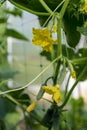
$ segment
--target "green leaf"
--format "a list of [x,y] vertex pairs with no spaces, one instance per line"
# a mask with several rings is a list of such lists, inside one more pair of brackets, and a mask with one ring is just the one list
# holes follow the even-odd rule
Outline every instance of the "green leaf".
[[[79,50],[76,57],[79,58],[79,61],[81,58],[85,58],[85,60],[80,63],[80,61],[74,66],[77,76],[79,76],[80,72],[81,73],[85,66],[87,66],[87,58],[86,60],[87,56],[87,49],[85,48],[81,48],[83,49],[79,49]],[[81,80],[82,81],[86,80],[87,78],[87,69],[84,75]],[[75,60],[76,60],[76,59],[75,58]]]
[[41,56],[45,56],[48,61],[51,61],[51,53],[50,52],[46,52],[44,49],[40,54]]
[[29,98],[28,94],[24,93],[21,93],[19,97],[18,95],[18,100],[20,103],[28,106],[30,103],[30,96]]
[[5,98],[0,98],[0,119],[2,119],[7,115],[5,114],[10,113],[15,110],[15,105],[11,102]]
[[86,36],[87,36],[87,27],[77,27],[77,30],[82,34]]
[[75,16],[71,17],[68,13],[66,13],[63,19],[64,28],[65,34],[66,32],[66,37],[68,45],[74,48],[75,48],[78,43],[80,39],[81,34],[77,31],[77,27],[78,23],[76,22],[78,22]]
[[78,53],[79,57],[87,57],[87,48],[83,48],[79,49]]
[[62,51],[63,55],[69,59],[74,59],[75,57],[75,53],[73,49],[69,47],[65,46],[67,45],[62,45]]
[[10,93],[11,96],[15,99],[21,104],[23,105],[23,104],[27,106],[30,104],[30,98],[28,94],[24,93],[24,89],[18,91],[14,92],[16,91]]
[[63,19],[64,29],[65,32],[68,45],[74,48],[76,47],[76,46],[79,42],[81,34],[77,29],[77,25],[78,27],[82,26],[87,17],[87,16],[83,14],[80,12],[79,13],[79,8],[82,8],[80,7],[81,1],[77,0],[70,0],[70,2],[67,8]]
[[[86,48],[82,48],[81,50],[80,48],[76,54],[74,51],[70,57],[72,58],[70,60],[73,65],[76,72],[77,78],[79,75],[79,73],[80,75],[85,66],[87,66],[87,49]],[[87,70],[81,80],[82,81],[87,79]],[[68,54],[70,55],[70,53]],[[73,54],[73,58],[72,56]]]
[[[85,66],[84,64],[80,64],[82,65],[76,65],[74,68],[76,72],[77,77],[80,75]],[[80,80],[81,81],[87,80],[87,69],[85,73],[83,76]],[[87,64],[85,65],[87,66]]]
[[74,65],[86,65],[87,63],[87,49],[86,48],[82,48],[80,49],[79,49],[77,53],[73,54],[74,56],[74,58],[71,58],[71,63]]
[[13,29],[6,29],[5,34],[4,35],[15,38],[21,40],[23,40],[28,41],[30,39],[27,38],[22,34]]

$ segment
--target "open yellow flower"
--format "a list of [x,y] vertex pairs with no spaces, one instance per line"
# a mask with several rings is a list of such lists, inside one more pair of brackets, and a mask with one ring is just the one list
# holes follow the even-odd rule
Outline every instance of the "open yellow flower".
[[59,90],[59,85],[55,85],[57,86],[42,86],[42,89],[49,94],[53,95],[52,96],[52,98],[56,103],[60,103],[62,98],[61,97],[60,88]]
[[34,37],[33,37],[32,41],[35,45],[39,45],[45,50],[49,52],[53,51],[52,50],[52,44],[56,42],[56,40],[54,40],[51,36],[50,32],[47,28],[43,29],[37,29],[33,28],[33,33]]
[[83,11],[87,13],[87,0],[85,0],[84,3],[83,7]]
[[28,106],[26,110],[28,111],[26,112],[30,112],[34,110],[38,102],[37,100],[35,101],[30,105]]

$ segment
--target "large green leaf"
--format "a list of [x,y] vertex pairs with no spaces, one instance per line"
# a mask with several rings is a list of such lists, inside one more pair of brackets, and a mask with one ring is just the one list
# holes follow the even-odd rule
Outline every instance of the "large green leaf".
[[[74,48],[76,47],[76,46],[79,42],[81,34],[80,33],[77,29],[77,26],[81,26],[83,23],[84,22],[79,20],[73,15],[72,17],[72,12],[66,12],[63,19],[64,29],[65,32],[68,45]],[[81,19],[82,21],[82,18]]]
[[12,37],[18,39],[28,41],[29,39],[22,34],[13,29],[6,29],[4,36],[5,35],[9,37]]
[[66,37],[68,45],[74,48],[76,47],[76,46],[79,42],[81,34],[76,30],[77,24],[76,26],[77,22],[76,24],[76,18],[73,18],[73,19],[69,17],[69,18],[66,16],[63,21],[64,25],[64,30],[66,34]]
[[65,14],[63,18],[64,30],[66,34],[67,44],[68,42],[69,46],[73,47],[74,49],[79,42],[81,34],[77,29],[77,26],[82,26],[84,22],[85,19],[86,21],[87,16],[86,15],[81,13],[80,11],[79,13],[79,8],[81,8],[80,5],[81,1],[77,0],[71,0],[66,10]]
[[[10,2],[19,7],[25,10],[30,11],[27,9],[29,9],[40,12],[46,12],[46,11],[43,6],[42,6],[38,0],[25,0],[27,1],[23,0],[9,0]],[[54,10],[61,1],[62,0],[53,0],[55,1],[51,0],[44,0],[49,7],[53,10]]]

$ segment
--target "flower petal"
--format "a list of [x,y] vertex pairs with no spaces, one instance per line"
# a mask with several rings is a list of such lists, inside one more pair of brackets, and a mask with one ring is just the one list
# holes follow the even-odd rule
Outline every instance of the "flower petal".
[[34,34],[32,41],[35,45],[39,45],[45,50],[49,52],[53,51],[52,50],[52,44],[57,42],[57,40],[54,40],[51,36],[50,32],[47,28],[43,29],[37,29],[33,28],[33,36]]
[[59,90],[59,85],[54,85],[56,86],[42,86],[42,89],[49,94],[53,95],[52,96],[52,98],[56,103],[60,103],[62,98],[61,97],[60,88]]

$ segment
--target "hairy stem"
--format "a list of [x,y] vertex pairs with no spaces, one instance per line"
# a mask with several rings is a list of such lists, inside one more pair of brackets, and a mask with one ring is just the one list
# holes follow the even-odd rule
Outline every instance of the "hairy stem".
[[46,10],[48,13],[53,14],[53,12],[44,1],[45,0],[39,0],[39,1]]

